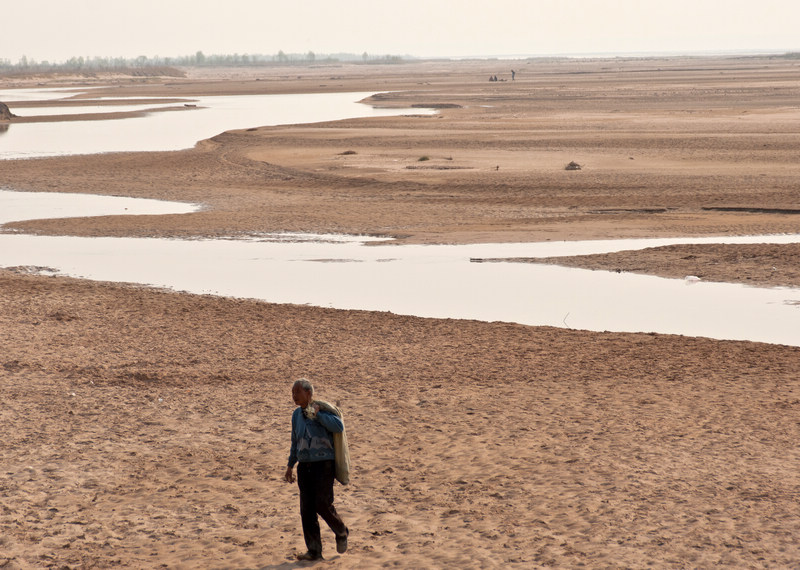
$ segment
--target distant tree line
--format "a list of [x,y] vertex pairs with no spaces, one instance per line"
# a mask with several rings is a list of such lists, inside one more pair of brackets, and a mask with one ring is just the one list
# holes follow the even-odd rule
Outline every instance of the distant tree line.
[[15,64],[7,59],[0,58],[0,71],[6,74],[21,73],[75,72],[80,73],[105,72],[124,72],[134,74],[151,75],[155,72],[166,72],[171,68],[204,66],[208,67],[221,66],[243,66],[306,65],[325,63],[350,62],[369,64],[374,63],[400,63],[406,60],[402,57],[390,55],[372,56],[365,52],[361,54],[340,53],[319,55],[311,51],[304,53],[286,53],[282,51],[272,55],[254,54],[219,54],[207,55],[200,51],[190,55],[176,57],[140,56],[135,58],[109,57],[74,57],[62,62],[39,61],[23,56]]

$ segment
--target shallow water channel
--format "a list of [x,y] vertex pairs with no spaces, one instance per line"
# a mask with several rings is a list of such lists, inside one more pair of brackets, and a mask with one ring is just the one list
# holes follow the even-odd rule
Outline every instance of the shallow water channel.
[[[309,123],[360,117],[416,114],[425,115],[436,113],[430,109],[399,109],[377,108],[357,102],[374,92],[275,95],[205,96],[192,98],[189,108],[183,99],[165,103],[165,98],[153,98],[153,102],[135,105],[125,104],[127,99],[105,98],[86,100],[79,106],[58,107],[48,102],[71,97],[77,93],[90,90],[41,89],[0,90],[0,100],[8,105],[12,113],[21,117],[66,114],[119,113],[138,110],[144,112],[142,116],[115,119],[20,123],[0,126],[0,160],[7,159],[110,152],[167,151],[191,148],[198,142],[226,131],[269,125]],[[34,107],[15,107],[21,101],[41,101],[42,105]],[[121,105],[98,105],[98,102],[115,102]]]
[[[131,282],[183,291],[343,309],[365,309],[428,317],[501,321],[600,331],[656,332],[726,339],[750,340],[800,346],[800,289],[758,288],[741,285],[698,282],[630,274],[521,263],[474,263],[470,258],[537,257],[598,253],[681,243],[800,243],[800,235],[686,239],[632,240],[461,245],[396,245],[374,238],[352,236],[260,235],[246,239],[184,240],[34,236],[8,233],[0,235],[0,267],[25,266],[93,280]],[[150,214],[190,212],[200,206],[125,198],[0,191],[0,224],[13,220],[80,215]]]

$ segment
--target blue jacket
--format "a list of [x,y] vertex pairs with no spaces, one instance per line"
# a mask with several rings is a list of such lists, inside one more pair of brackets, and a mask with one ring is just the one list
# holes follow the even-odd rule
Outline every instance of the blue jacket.
[[317,414],[315,419],[311,420],[304,415],[302,408],[297,407],[292,416],[291,447],[287,466],[292,467],[298,462],[311,462],[329,460],[334,460],[335,456],[332,433],[343,432],[343,424],[340,418],[334,414],[320,410]]

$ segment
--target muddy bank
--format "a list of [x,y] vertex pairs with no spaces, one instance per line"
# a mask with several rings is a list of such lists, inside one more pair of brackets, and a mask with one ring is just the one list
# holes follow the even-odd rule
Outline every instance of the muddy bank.
[[707,281],[749,284],[755,286],[787,287],[800,288],[800,267],[796,264],[800,256],[800,244],[687,244],[618,252],[607,254],[513,260],[519,262],[544,263],[589,269],[650,274],[679,279],[691,276]]

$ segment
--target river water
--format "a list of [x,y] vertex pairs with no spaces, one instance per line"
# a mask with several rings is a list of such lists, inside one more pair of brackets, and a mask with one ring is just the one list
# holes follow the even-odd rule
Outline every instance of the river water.
[[[431,109],[395,109],[377,108],[357,102],[373,94],[372,92],[279,95],[207,96],[194,98],[191,103],[197,107],[187,108],[184,102],[99,106],[97,100],[86,100],[83,106],[56,107],[47,102],[75,95],[62,89],[34,90],[12,90],[0,90],[0,101],[6,102],[14,115],[31,117],[45,115],[130,111],[137,110],[145,112],[144,116],[120,119],[53,122],[19,123],[8,125],[6,130],[0,130],[0,159],[26,158],[110,152],[167,151],[191,148],[199,141],[229,130],[284,124],[311,123],[367,116],[390,116],[406,114],[434,114]],[[41,106],[15,108],[15,101],[43,101]],[[164,108],[174,109],[170,111],[155,111]],[[115,102],[124,103],[124,98]],[[110,98],[98,100],[108,102]]]
[[[0,267],[26,267],[42,273],[55,273],[96,280],[137,283],[183,291],[343,309],[365,309],[428,317],[499,321],[600,331],[651,332],[754,341],[800,346],[800,289],[763,288],[522,263],[474,263],[473,258],[540,257],[599,253],[680,243],[800,243],[799,235],[685,239],[627,240],[443,246],[399,245],[373,238],[350,236],[257,235],[247,239],[185,240],[59,237],[0,233]],[[23,219],[98,215],[177,214],[196,211],[201,205],[135,199],[62,194],[0,191],[0,224]],[[206,129],[188,144],[223,130],[268,124],[261,116],[232,120],[240,112],[232,108],[228,118]],[[66,147],[31,145],[21,152],[17,146],[6,147],[6,158],[13,155],[38,156],[69,153],[86,147],[73,141]],[[287,111],[279,116],[292,123],[325,120],[316,115],[294,116]],[[147,117],[192,116],[191,112],[155,113]],[[301,108],[317,97],[291,96]],[[121,126],[137,120],[99,121]],[[160,137],[150,132],[148,145]],[[337,101],[356,100],[353,93]],[[73,123],[52,123],[69,129]],[[0,137],[0,144],[8,139],[10,131]],[[96,122],[74,122],[85,127]],[[232,100],[221,106],[237,107]],[[11,131],[32,125],[18,124]]]

